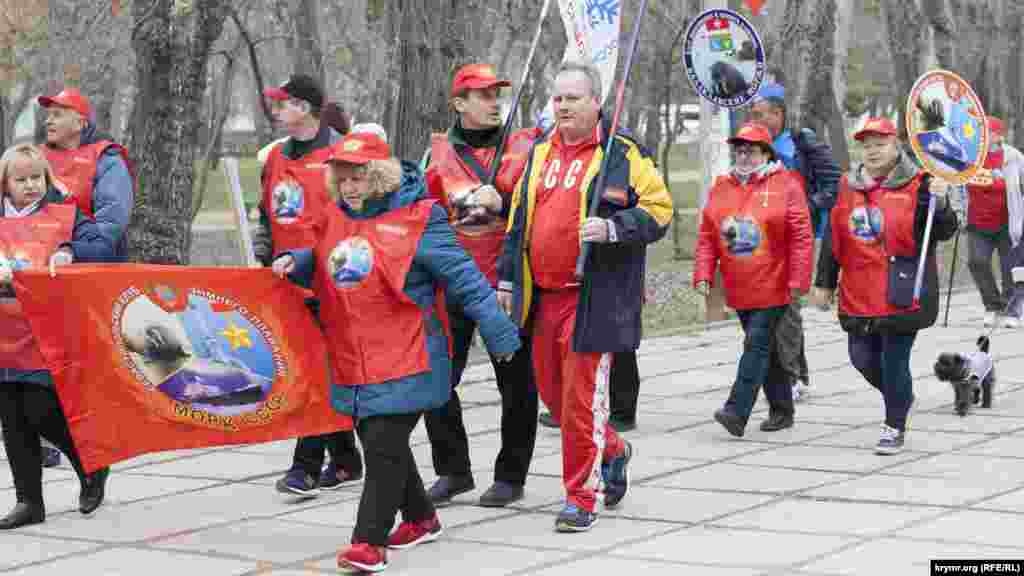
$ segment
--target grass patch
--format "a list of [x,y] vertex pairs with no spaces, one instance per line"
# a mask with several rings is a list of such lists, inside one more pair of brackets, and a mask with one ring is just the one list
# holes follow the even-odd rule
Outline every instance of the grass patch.
[[[207,188],[200,211],[211,212],[228,212],[232,211],[229,187],[222,168],[218,165],[216,169],[209,171]],[[239,177],[247,209],[258,204],[261,192],[260,179],[262,167],[255,157],[239,158]]]

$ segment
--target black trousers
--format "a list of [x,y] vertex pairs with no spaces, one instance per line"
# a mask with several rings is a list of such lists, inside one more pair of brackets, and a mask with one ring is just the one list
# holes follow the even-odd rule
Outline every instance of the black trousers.
[[[521,486],[525,483],[534,450],[537,430],[538,395],[534,379],[529,346],[529,338],[523,338],[523,346],[508,363],[499,363],[491,356],[502,406],[501,426],[501,448],[496,460],[494,480]],[[425,414],[425,423],[432,450],[433,465],[437,476],[459,476],[471,474],[468,437],[464,424],[458,387],[467,363],[476,323],[464,314],[461,308],[449,304],[449,318],[452,336],[453,352],[451,375],[452,392],[449,401],[443,406]]]
[[614,353],[610,373],[610,418],[622,422],[632,422],[636,420],[640,380],[638,370],[636,351]]
[[3,430],[3,440],[13,477],[18,501],[43,506],[41,444],[41,438],[45,438],[68,457],[80,480],[84,482],[85,474],[56,393],[53,389],[33,383],[13,382],[0,382],[0,420]]
[[362,472],[363,465],[353,431],[340,431],[329,434],[299,438],[294,451],[292,469],[300,469],[314,478],[319,478],[324,462],[325,450],[329,453],[333,462],[353,476]]
[[432,518],[436,511],[428,498],[410,446],[410,435],[418,422],[419,414],[398,414],[360,418],[357,423],[357,429],[364,449],[366,473],[364,486],[359,505],[352,543],[366,543],[376,546],[385,546],[397,512],[401,510],[403,522],[418,522]]

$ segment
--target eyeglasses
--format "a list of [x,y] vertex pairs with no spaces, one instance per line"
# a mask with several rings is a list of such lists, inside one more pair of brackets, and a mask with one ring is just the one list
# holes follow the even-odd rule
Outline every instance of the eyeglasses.
[[734,155],[737,157],[751,157],[762,153],[761,149],[757,146],[749,145],[751,146],[734,146],[732,150]]

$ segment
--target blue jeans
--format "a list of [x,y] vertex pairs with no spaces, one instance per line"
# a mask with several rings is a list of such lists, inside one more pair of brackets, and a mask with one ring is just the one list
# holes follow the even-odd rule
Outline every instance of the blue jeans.
[[907,334],[893,334],[885,333],[863,336],[850,334],[848,344],[850,360],[854,366],[874,388],[878,389],[882,394],[885,407],[887,425],[901,431],[905,430],[907,416],[913,399],[912,380],[910,369],[910,354],[917,332]]
[[725,409],[739,415],[745,422],[749,417],[756,402],[758,391],[763,385],[772,414],[793,415],[794,410],[790,380],[780,364],[774,341],[777,324],[788,307],[781,306],[765,309],[737,310],[745,335],[744,350],[740,359],[736,378],[729,397],[725,405]]

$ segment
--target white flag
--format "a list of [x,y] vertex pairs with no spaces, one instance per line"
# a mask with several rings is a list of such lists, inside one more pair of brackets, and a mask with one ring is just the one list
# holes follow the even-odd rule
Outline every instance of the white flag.
[[[558,0],[567,39],[566,51],[561,61],[587,62],[596,66],[600,73],[602,82],[601,93],[601,103],[605,101],[611,89],[617,67],[621,16],[621,0]],[[550,99],[540,114],[538,125],[546,130],[553,121],[553,103]]]

